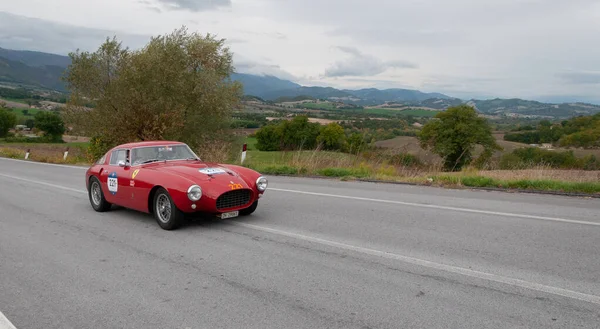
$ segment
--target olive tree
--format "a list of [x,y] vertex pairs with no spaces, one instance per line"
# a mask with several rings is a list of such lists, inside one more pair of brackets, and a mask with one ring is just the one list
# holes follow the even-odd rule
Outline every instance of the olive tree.
[[501,148],[496,142],[493,136],[491,127],[485,118],[479,117],[477,113],[473,107],[466,105],[458,105],[460,106],[451,107],[444,111],[439,113],[423,127],[418,136],[421,146],[425,149],[431,148],[433,152],[442,157],[444,161],[444,170],[459,170],[465,165],[471,163],[474,149],[478,145],[483,146],[483,151],[477,160],[478,163],[482,163],[489,159],[495,150],[500,150]]
[[183,27],[169,34],[153,37],[146,46],[136,51],[125,48],[114,38],[108,39],[94,52],[76,52],[69,54],[72,61],[65,74],[64,79],[71,94],[64,116],[76,130],[93,138],[103,149],[125,142],[166,139],[184,141],[197,150],[212,142],[221,142],[227,135],[232,109],[238,105],[242,95],[241,84],[231,81],[230,75],[233,71],[232,55],[222,39],[216,39],[212,36],[189,32]]

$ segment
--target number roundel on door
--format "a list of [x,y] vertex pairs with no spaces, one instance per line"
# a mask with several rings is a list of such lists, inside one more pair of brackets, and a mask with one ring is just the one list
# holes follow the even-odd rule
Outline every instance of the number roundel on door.
[[108,189],[111,194],[115,195],[118,191],[118,182],[117,173],[115,172],[113,172],[109,174],[107,181]]

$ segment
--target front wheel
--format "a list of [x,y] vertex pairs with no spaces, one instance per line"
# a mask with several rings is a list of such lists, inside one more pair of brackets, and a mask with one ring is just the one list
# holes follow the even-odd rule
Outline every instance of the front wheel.
[[183,213],[177,208],[169,194],[164,188],[159,188],[156,192],[154,196],[153,205],[153,214],[156,220],[160,227],[166,230],[171,230],[176,229],[180,225],[182,221]]
[[90,178],[88,193],[89,199],[93,209],[98,212],[105,212],[111,208],[111,203],[107,202],[102,191],[99,180],[95,177]]
[[258,204],[258,201],[255,201],[250,207],[240,210],[240,215],[245,216],[252,214],[257,208]]

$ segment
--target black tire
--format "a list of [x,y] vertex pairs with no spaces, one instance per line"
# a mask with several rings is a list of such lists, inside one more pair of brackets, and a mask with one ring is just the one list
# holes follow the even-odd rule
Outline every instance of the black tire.
[[[107,211],[111,208],[112,204],[106,201],[101,186],[100,181],[96,177],[92,177],[89,182],[88,195],[90,203],[93,209],[98,212],[103,212]],[[98,194],[93,194],[95,192]]]
[[[183,220],[184,214],[177,208],[169,194],[165,189],[161,187],[155,192],[153,202],[153,210],[152,212],[157,222],[162,229],[167,230],[173,230],[179,227]],[[168,202],[163,205],[171,207],[168,214],[161,210],[159,202]]]
[[258,201],[255,201],[250,207],[240,210],[240,215],[243,216],[247,216],[251,214],[256,210],[258,205]]

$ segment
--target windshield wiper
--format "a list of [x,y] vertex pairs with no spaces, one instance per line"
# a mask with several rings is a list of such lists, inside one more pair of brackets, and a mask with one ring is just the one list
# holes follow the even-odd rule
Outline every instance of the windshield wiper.
[[144,164],[154,162],[161,161],[158,159],[151,159],[147,160],[141,163],[142,164]]
[[194,160],[198,161],[201,159],[194,157],[190,157],[185,160]]

